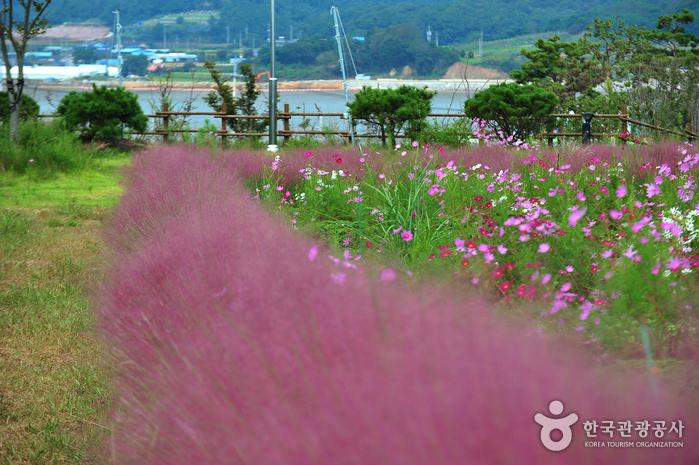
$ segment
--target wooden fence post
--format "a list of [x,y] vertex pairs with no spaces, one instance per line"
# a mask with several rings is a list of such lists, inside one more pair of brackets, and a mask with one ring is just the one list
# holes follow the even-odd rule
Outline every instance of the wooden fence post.
[[169,142],[168,141],[169,115],[167,113],[169,110],[169,106],[168,102],[163,102],[163,105],[162,110],[165,114],[163,116],[163,130],[165,131],[163,135],[163,142],[165,143]]
[[627,105],[623,104],[621,108],[621,113],[622,111],[621,118],[622,122],[621,127],[621,133],[627,133],[628,131],[627,119],[628,117]]
[[284,139],[284,143],[285,145],[289,142],[290,138],[290,134],[288,134],[288,131],[290,131],[290,117],[289,115],[290,111],[290,107],[288,103],[284,103],[284,113],[283,128],[286,133],[285,132]]
[[693,142],[694,140],[690,133],[692,132],[692,128],[691,123],[687,123],[686,126],[686,130],[689,142]]
[[225,147],[226,143],[226,139],[225,135],[227,132],[227,120],[225,117],[227,114],[227,104],[223,101],[221,108],[222,118],[220,134],[222,142],[221,143],[222,147]]

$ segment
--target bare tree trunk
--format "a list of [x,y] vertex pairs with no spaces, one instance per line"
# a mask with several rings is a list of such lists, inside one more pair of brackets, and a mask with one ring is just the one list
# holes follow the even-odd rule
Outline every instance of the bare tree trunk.
[[[43,16],[52,0],[3,0],[0,9],[0,49],[5,64],[10,105],[10,139],[17,142],[19,134],[19,123],[24,84],[23,66],[27,43],[32,38],[44,33],[49,23]],[[18,69],[18,78],[15,87],[11,74],[6,39],[10,42],[16,54]],[[14,16],[13,8],[15,4],[23,10],[23,19]],[[21,38],[16,38],[12,33],[16,30]]]
[[[10,113],[10,137],[11,141],[16,142],[19,137],[19,124],[22,98],[21,98],[23,87],[23,80],[19,78],[16,88],[10,81],[8,84],[8,94],[11,112]],[[19,72],[21,77],[21,67]]]

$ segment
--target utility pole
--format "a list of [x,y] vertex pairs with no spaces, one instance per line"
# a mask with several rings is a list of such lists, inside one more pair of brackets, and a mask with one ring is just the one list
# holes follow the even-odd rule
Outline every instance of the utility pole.
[[167,24],[163,23],[163,49],[165,49],[167,48],[166,41],[166,25]]
[[[339,62],[343,77],[343,85],[347,104],[349,104],[348,86],[345,69],[341,39],[339,28],[339,12],[336,6],[331,6],[331,13],[334,19],[335,36],[337,43],[339,55]],[[355,142],[351,116],[347,110],[346,114],[348,115],[350,136],[351,137],[352,145],[355,146]]]
[[117,49],[118,69],[119,87],[122,87],[122,70],[121,37],[121,31],[122,27],[120,23],[120,10],[118,9],[113,12],[116,16],[116,29]]
[[267,150],[271,152],[278,152],[279,148],[276,141],[277,115],[276,109],[277,99],[277,84],[275,58],[275,0],[270,0],[270,60],[271,62],[269,92],[269,143]]
[[242,51],[242,32],[239,32],[239,47]]
[[439,34],[440,33],[436,32],[436,46],[439,46]]
[[247,40],[248,36],[248,27],[245,27],[245,37]]
[[227,31],[226,42],[228,45],[230,42],[230,27],[228,26],[226,26]]
[[483,55],[483,32],[481,29],[481,34],[479,40],[479,53],[482,59]]
[[290,24],[290,33],[289,42],[293,41],[293,26],[294,25]]

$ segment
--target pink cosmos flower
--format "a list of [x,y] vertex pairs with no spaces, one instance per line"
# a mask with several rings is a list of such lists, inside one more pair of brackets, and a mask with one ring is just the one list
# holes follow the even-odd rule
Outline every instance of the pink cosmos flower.
[[563,292],[567,292],[571,287],[571,283],[566,283],[561,286],[561,291]]
[[551,274],[547,273],[542,277],[542,284],[544,284],[548,283],[551,279]]
[[682,262],[678,259],[672,258],[669,262],[669,263],[665,266],[672,271],[679,271],[681,267]]
[[572,228],[576,226],[578,221],[584,216],[587,210],[587,206],[582,208],[575,211],[569,216],[568,220],[569,224]]
[[402,226],[401,226],[398,228],[393,230],[392,234],[394,235],[398,233],[402,230]]
[[313,261],[317,255],[318,250],[316,246],[314,246],[309,250],[308,257],[310,261]]
[[660,190],[659,186],[658,186],[652,182],[651,184],[647,185],[647,197],[650,198],[654,196],[655,195],[659,194]]
[[613,220],[617,220],[621,219],[623,215],[624,214],[617,210],[615,210],[614,209],[609,211],[609,215]]
[[488,252],[489,248],[488,245],[484,244],[480,244],[478,247],[478,250],[483,253],[484,253]]
[[332,273],[331,276],[331,280],[335,283],[340,285],[344,283],[346,278],[346,274],[344,273],[339,272],[337,273]]
[[380,281],[389,282],[394,281],[396,278],[396,274],[394,270],[389,268],[384,270],[383,270],[380,275]]
[[623,252],[623,255],[630,259],[633,259],[634,257],[638,252],[632,250],[632,247],[629,247],[626,252]]
[[539,245],[538,250],[539,253],[545,253],[549,251],[550,250],[550,246],[546,243],[543,243]]
[[509,250],[502,244],[498,246],[497,249],[499,253],[504,255]]
[[413,239],[413,234],[409,231],[406,230],[401,233],[401,238],[405,241],[407,242]]
[[621,198],[625,196],[627,193],[627,189],[625,185],[621,185],[617,188],[616,192],[616,196],[617,198]]

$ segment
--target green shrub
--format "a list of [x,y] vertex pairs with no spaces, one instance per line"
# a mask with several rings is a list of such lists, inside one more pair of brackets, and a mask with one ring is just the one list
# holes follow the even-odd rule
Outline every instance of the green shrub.
[[465,102],[465,114],[471,118],[478,118],[485,121],[487,126],[494,130],[502,130],[504,137],[514,136],[522,140],[535,135],[542,131],[547,124],[552,124],[551,117],[547,117],[557,106],[559,101],[554,93],[534,85],[522,85],[514,83],[503,83],[491,86],[477,93]]
[[420,134],[418,140],[431,143],[453,147],[458,147],[468,144],[472,137],[472,121],[467,118],[445,118],[441,121],[437,120],[431,121],[427,120]]
[[311,148],[318,147],[321,145],[320,141],[312,137],[304,136],[306,137],[293,138],[286,142],[283,147],[288,149],[307,148]]
[[355,95],[354,101],[348,104],[349,112],[354,120],[364,120],[373,125],[380,133],[382,142],[385,146],[387,137],[391,146],[395,145],[395,136],[405,127],[406,136],[415,139],[424,127],[426,117],[430,114],[432,105],[431,101],[437,91],[428,91],[426,86],[422,88],[404,85],[395,89],[380,89],[366,86]]
[[76,129],[80,131],[80,136],[84,141],[101,140],[107,141],[123,137],[124,126],[138,132],[146,132],[148,125],[148,118],[143,112],[139,104],[137,95],[130,92],[120,87],[109,89],[105,86],[98,87],[93,83],[93,92],[80,92],[72,91],[62,99],[57,109],[58,113],[62,116],[65,126],[70,130]]
[[[23,93],[20,114],[20,120],[25,120],[36,119],[40,110],[39,106],[33,98]],[[9,94],[6,92],[0,92],[0,121],[3,125],[8,124],[10,117],[10,105]]]

